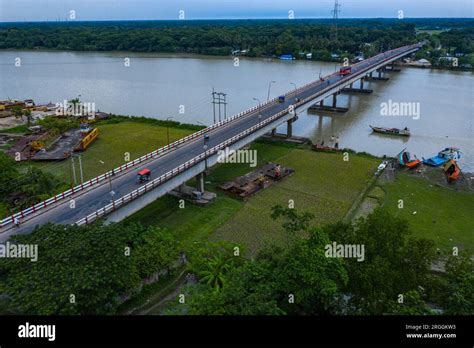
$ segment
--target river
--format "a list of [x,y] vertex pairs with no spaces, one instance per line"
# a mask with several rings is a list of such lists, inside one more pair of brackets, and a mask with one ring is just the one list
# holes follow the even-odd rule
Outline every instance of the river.
[[[268,87],[270,83],[270,97],[275,97],[298,86],[333,72],[337,68],[335,64],[307,61],[283,61],[267,59],[241,59],[237,65],[231,57],[211,57],[163,54],[43,51],[0,51],[0,99],[33,99],[37,102],[58,102],[78,96],[84,102],[94,102],[97,110],[125,115],[144,116],[162,119],[171,117],[178,122],[211,124],[213,120],[212,89],[227,94],[227,117],[257,104],[253,97],[263,101],[267,99]],[[366,88],[374,89],[371,95],[338,95],[338,106],[350,106],[346,114],[319,114],[300,112],[299,119],[294,126],[294,134],[310,138],[314,141],[328,140],[333,135],[340,137],[340,146],[377,155],[395,155],[404,148],[419,157],[430,157],[446,146],[460,147],[464,153],[459,165],[463,170],[474,172],[474,94],[473,73],[411,68],[404,67],[401,72],[393,72],[386,74],[391,80],[366,82]],[[407,139],[373,134],[368,125],[403,127],[410,127],[412,135]],[[419,113],[412,113],[406,116],[392,116],[382,115],[383,103],[411,103]],[[126,64],[125,58],[129,58],[130,64]],[[220,111],[224,118],[224,107]]]

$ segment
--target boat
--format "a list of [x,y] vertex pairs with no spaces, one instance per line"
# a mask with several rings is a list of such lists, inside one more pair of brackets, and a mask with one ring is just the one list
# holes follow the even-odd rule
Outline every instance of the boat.
[[456,160],[450,159],[445,164],[443,168],[447,177],[448,182],[452,182],[458,180],[461,171],[458,165]]
[[402,167],[403,166],[407,167],[411,169],[416,167],[422,163],[422,161],[414,156],[415,159],[410,159],[410,153],[403,150],[399,153],[398,157],[399,163]]
[[423,163],[432,166],[437,167],[443,165],[450,160],[456,160],[460,158],[461,158],[461,152],[459,148],[453,147],[448,147],[438,153],[437,155],[430,158],[426,159],[423,158]]
[[344,150],[337,147],[326,146],[317,144],[314,144],[313,146],[313,150],[319,152],[341,152]]
[[378,127],[373,126],[369,125],[373,131],[374,132],[384,134],[402,136],[410,136],[410,132],[408,128],[406,127],[403,129],[394,128]]

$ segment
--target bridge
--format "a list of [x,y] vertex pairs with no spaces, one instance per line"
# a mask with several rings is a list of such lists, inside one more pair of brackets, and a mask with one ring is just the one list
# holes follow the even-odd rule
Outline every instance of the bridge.
[[[227,148],[234,150],[241,148],[267,133],[275,131],[278,126],[287,123],[287,136],[292,136],[292,124],[297,118],[297,109],[311,104],[322,103],[325,99],[332,96],[333,101],[332,106],[336,108],[337,96],[343,89],[356,90],[352,87],[355,82],[360,81],[360,90],[363,90],[365,80],[372,76],[373,72],[379,72],[379,79],[383,70],[395,61],[420,49],[423,44],[415,44],[394,49],[380,54],[353,65],[350,74],[342,76],[337,72],[288,92],[283,102],[275,98],[197,132],[121,166],[4,219],[0,223],[0,242],[6,241],[11,235],[32,232],[36,226],[50,222],[62,224],[75,224],[82,225],[91,223],[100,218],[104,218],[108,221],[120,221],[193,178],[197,176],[199,191],[204,191],[204,171],[217,163],[218,151]],[[153,174],[152,180],[142,185],[136,184],[136,172],[145,167],[149,168]],[[209,135],[208,141],[204,139],[204,135]],[[21,222],[17,227],[15,222]]]

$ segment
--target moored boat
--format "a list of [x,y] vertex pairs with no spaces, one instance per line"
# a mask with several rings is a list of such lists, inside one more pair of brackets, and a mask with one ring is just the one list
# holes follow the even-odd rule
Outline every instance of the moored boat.
[[450,160],[456,160],[460,158],[461,158],[461,152],[459,148],[453,147],[448,147],[438,153],[439,154],[430,158],[426,159],[423,158],[423,163],[432,166],[437,167],[443,165]]
[[459,177],[461,171],[456,161],[457,160],[450,159],[445,163],[444,168],[443,168],[447,177],[447,180],[450,182],[456,181]]
[[373,126],[369,125],[373,131],[373,132],[390,135],[403,136],[410,136],[410,130],[406,127],[403,129],[396,128],[378,127]]
[[415,159],[410,159],[410,153],[403,150],[403,151],[400,152],[398,156],[399,163],[402,167],[403,166],[407,167],[411,169],[416,167],[421,164],[422,161],[417,158],[414,156]]

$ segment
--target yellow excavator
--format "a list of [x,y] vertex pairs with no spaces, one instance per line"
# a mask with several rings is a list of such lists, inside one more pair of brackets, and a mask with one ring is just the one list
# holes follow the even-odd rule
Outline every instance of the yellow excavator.
[[30,142],[30,146],[33,150],[38,151],[39,151],[45,147],[45,146],[44,142],[37,140]]

